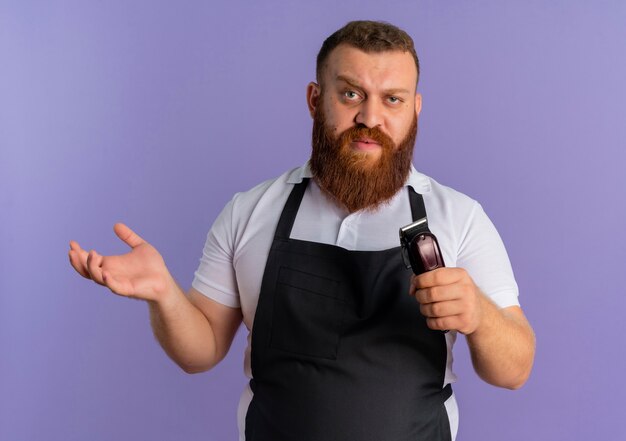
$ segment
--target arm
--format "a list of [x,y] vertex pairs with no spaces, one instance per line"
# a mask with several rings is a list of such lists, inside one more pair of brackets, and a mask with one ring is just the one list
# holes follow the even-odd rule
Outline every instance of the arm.
[[228,307],[212,300],[191,288],[186,297],[180,290],[168,301],[158,303],[153,301],[149,303],[152,328],[155,336],[169,357],[174,361],[187,373],[196,373],[209,370],[223,359],[229,350],[236,332],[242,320],[241,309]]
[[152,325],[155,336],[168,355],[184,370],[189,373],[205,371],[217,364],[226,355],[241,320],[241,310],[237,308],[230,308],[208,299],[192,288],[186,297],[174,280],[157,250],[123,224],[116,224],[114,230],[118,237],[131,247],[131,252],[117,256],[101,256],[93,250],[88,253],[75,242],[71,241],[69,255],[70,261],[75,270],[84,277],[109,288],[113,292],[119,295],[148,301]]
[[466,271],[460,268],[441,268],[412,278],[410,292],[420,304],[420,310],[427,320],[428,327],[437,330],[455,330],[466,335],[474,367],[478,375],[487,382],[494,385],[511,389],[520,388],[527,380],[531,372],[535,350],[535,336],[520,307],[499,309],[480,291]]
[[483,313],[481,324],[473,333],[467,335],[467,340],[474,368],[478,375],[485,381],[490,384],[511,389],[517,389],[523,386],[529,377],[532,369],[535,351],[535,338],[534,333],[521,308],[516,306],[500,309],[481,293],[480,293]]

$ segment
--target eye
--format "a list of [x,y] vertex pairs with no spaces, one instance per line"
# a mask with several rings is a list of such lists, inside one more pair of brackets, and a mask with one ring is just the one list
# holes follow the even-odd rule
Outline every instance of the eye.
[[401,102],[400,98],[394,96],[390,96],[389,98],[388,96],[388,101],[392,104],[397,104]]
[[343,96],[348,100],[354,101],[358,99],[359,98],[359,94],[353,90],[347,90],[343,92]]

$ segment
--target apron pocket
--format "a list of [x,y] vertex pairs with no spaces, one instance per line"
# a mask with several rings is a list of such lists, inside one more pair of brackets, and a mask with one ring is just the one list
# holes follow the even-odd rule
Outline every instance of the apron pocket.
[[272,325],[270,346],[277,349],[303,355],[329,359],[336,359],[345,307],[339,288],[339,282],[316,275],[285,267],[281,267],[274,297]]

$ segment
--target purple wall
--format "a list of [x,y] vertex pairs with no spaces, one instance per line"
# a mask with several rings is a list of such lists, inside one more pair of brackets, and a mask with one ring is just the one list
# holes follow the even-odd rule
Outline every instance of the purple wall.
[[456,349],[457,391],[461,408],[460,440],[547,440],[624,439],[625,350],[619,339],[624,335],[626,238],[625,177],[626,152],[626,3],[619,1],[516,2],[356,1],[281,2],[47,1],[0,1],[0,440],[228,440],[236,437],[235,411],[242,385],[242,332],[227,359],[211,373],[187,376],[166,358],[151,335],[146,305],[113,295],[75,275],[66,258],[70,238],[106,254],[126,250],[110,230],[115,221],[124,220],[160,250],[180,284],[189,287],[210,224],[231,195],[304,162],[308,156],[311,123],[305,105],[305,85],[313,78],[315,57],[324,37],[351,19],[370,18],[392,21],[414,36],[424,71],[420,87],[424,100],[415,163],[419,169],[481,201],[505,240],[520,287],[522,304],[538,335],[538,349],[533,377],[520,392],[498,390],[481,382],[472,371],[464,342]]

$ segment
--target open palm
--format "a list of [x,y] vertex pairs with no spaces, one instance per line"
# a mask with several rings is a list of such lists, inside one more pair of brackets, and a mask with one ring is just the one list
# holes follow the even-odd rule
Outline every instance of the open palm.
[[94,250],[88,252],[82,249],[78,243],[70,240],[70,247],[69,256],[71,264],[79,274],[101,285],[106,286],[115,293],[124,296],[147,300],[156,301],[174,282],[168,270],[162,257],[154,247],[140,237],[124,224],[119,223],[114,225],[114,231],[119,238],[132,248],[127,254],[108,256],[102,256]]

